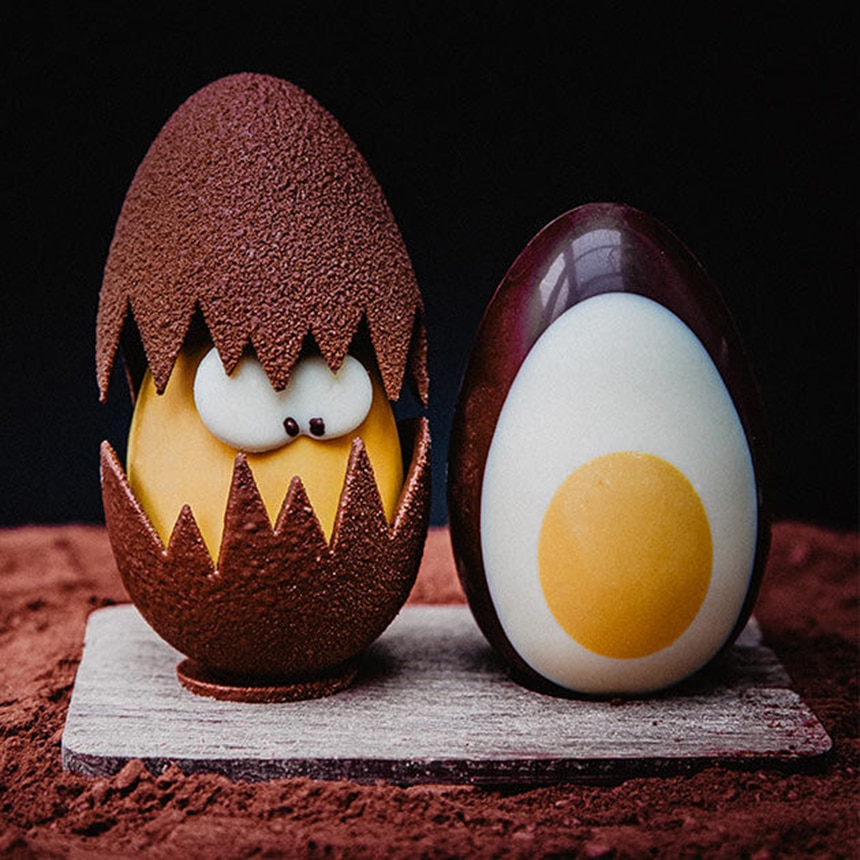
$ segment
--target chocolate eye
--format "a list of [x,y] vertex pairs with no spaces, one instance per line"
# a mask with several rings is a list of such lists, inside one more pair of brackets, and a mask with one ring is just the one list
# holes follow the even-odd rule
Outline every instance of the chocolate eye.
[[250,356],[243,357],[231,375],[226,374],[217,351],[214,347],[199,364],[194,381],[194,398],[199,417],[212,434],[237,450],[259,452],[281,447],[301,435],[329,439],[345,435],[358,427],[366,418],[372,404],[373,388],[367,371],[359,361],[348,354],[337,372],[333,372],[320,356],[311,356],[297,363],[292,372],[289,383],[283,391],[275,391],[258,360]]

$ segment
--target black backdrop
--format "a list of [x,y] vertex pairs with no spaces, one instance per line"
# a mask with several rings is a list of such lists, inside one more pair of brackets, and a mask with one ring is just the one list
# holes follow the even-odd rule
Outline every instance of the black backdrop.
[[0,524],[101,520],[97,467],[99,441],[107,437],[122,451],[130,409],[123,385],[114,385],[107,405],[99,405],[94,374],[94,323],[102,268],[123,195],[147,147],[171,112],[198,88],[227,73],[259,70],[286,78],[305,88],[339,119],[372,166],[391,204],[411,253],[427,306],[434,448],[434,523],[445,522],[444,481],[448,427],[471,339],[485,304],[523,245],[547,222],[575,205],[594,200],[622,201],[648,211],[674,230],[702,261],[733,309],[761,383],[773,438],[772,502],[776,515],[851,527],[857,522],[857,309],[855,192],[856,30],[850,7],[787,13],[779,3],[668,12],[648,4],[571,3],[463,3],[456,13],[425,3],[330,3],[208,4],[30,3],[26,11],[2,12],[5,237],[0,318]]

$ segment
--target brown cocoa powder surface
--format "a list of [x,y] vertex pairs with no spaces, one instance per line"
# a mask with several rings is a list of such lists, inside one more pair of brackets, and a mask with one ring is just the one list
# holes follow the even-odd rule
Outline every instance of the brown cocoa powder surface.
[[[833,753],[814,768],[801,771],[708,767],[688,776],[631,779],[613,786],[559,784],[549,787],[496,790],[467,786],[432,785],[407,787],[293,779],[261,783],[234,783],[218,775],[185,775],[174,767],[156,776],[134,761],[112,778],[85,778],[61,770],[60,739],[78,665],[87,615],[95,608],[126,600],[103,528],[96,526],[45,526],[0,530],[0,857],[124,857],[140,853],[155,857],[606,857],[685,856],[773,858],[787,856],[860,857],[856,779],[860,756],[858,741],[858,535],[799,523],[777,523],[772,551],[756,612],[767,639],[790,673],[797,689],[834,739]],[[432,529],[412,602],[462,602],[445,529]]]

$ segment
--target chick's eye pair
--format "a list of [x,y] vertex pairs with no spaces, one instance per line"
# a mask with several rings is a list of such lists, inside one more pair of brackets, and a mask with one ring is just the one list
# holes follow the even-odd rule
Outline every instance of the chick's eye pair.
[[301,435],[319,439],[338,438],[357,428],[366,418],[372,402],[372,385],[368,372],[358,360],[347,355],[338,371],[334,373],[320,356],[311,356],[297,363],[286,388],[279,392],[273,388],[260,362],[252,356],[243,357],[231,375],[226,374],[217,351],[213,347],[199,364],[194,381],[194,399],[199,416],[209,431],[231,447],[248,452],[262,452],[283,446]]
[[[317,437],[321,437],[326,435],[326,429],[325,420],[320,417],[314,417],[309,420],[308,425],[310,434]],[[288,416],[284,421],[284,427],[286,432],[289,437],[293,438],[299,435],[301,431],[299,424],[292,416]]]

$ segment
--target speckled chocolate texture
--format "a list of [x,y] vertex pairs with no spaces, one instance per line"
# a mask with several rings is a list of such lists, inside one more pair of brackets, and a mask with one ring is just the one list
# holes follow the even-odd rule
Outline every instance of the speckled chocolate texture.
[[101,459],[104,509],[111,543],[125,585],[137,608],[159,635],[185,655],[238,684],[303,683],[347,664],[386,628],[405,601],[418,573],[429,517],[429,434],[425,418],[411,424],[403,449],[414,452],[391,525],[386,519],[370,463],[360,439],[354,442],[331,544],[326,540],[299,478],[293,478],[277,522],[272,527],[244,455],[237,455],[219,559],[214,566],[189,507],[182,510],[166,549],[131,490],[118,458],[108,443],[103,443]]
[[[237,74],[216,81],[189,98],[164,125],[137,170],[119,215],[104,274],[97,323],[97,376],[103,401],[118,349],[123,351],[133,390],[148,365],[161,392],[198,311],[229,373],[249,347],[255,351],[276,390],[286,387],[291,369],[309,338],[336,371],[360,327],[366,328],[389,400],[398,400],[408,367],[418,397],[427,403],[426,345],[421,298],[403,240],[383,194],[366,161],[338,122],[309,95],[289,82],[261,74]],[[132,317],[140,338],[129,338]]]

